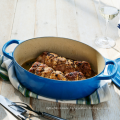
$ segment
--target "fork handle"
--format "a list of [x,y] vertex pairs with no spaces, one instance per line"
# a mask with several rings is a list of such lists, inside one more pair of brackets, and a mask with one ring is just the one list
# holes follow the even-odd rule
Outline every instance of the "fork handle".
[[42,117],[47,118],[49,120],[65,120],[67,119],[60,118],[47,113],[43,112],[42,113]]

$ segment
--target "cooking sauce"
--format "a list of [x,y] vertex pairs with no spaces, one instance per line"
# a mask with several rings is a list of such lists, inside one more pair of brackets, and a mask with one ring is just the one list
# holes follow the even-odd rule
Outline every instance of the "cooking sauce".
[[32,65],[36,60],[36,58],[32,59],[31,59],[22,64],[21,66],[28,71]]
[[[32,59],[31,59],[22,64],[21,66],[28,71],[32,65],[36,60],[36,58]],[[86,77],[86,78],[90,78],[98,74],[95,73],[92,69],[92,73],[90,77]]]

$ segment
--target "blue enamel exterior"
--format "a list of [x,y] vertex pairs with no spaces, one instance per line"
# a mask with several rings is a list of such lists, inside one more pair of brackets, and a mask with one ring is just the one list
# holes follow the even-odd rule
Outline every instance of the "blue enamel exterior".
[[[70,100],[82,98],[87,96],[94,92],[100,86],[100,82],[101,80],[110,79],[115,76],[115,75],[117,71],[117,66],[116,62],[105,58],[106,64],[113,64],[114,66],[114,70],[111,74],[107,75],[105,75],[103,74],[104,70],[98,75],[88,79],[79,81],[59,81],[46,78],[35,75],[29,72],[23,68],[18,64],[14,58],[14,50],[12,54],[6,53],[5,48],[6,50],[6,47],[13,43],[15,43],[19,44],[23,41],[17,40],[12,40],[10,41],[9,41],[4,45],[2,50],[4,55],[9,58],[12,59],[13,59],[14,63],[15,71],[18,79],[20,83],[28,89],[37,94],[45,97],[52,98],[60,100]],[[25,40],[24,42],[26,42]]]
[[6,49],[9,45],[14,43],[19,44],[23,41],[20,40],[11,40],[9,41],[3,46],[2,51],[4,55],[5,56],[9,58],[9,59],[13,59],[13,53],[8,53],[5,51]]
[[[115,59],[116,64],[117,62],[118,68],[116,75],[112,78],[113,83],[118,87],[120,88],[120,58],[116,58],[118,59]],[[113,65],[108,65],[108,70],[107,68],[108,74],[111,74],[114,70],[115,69]]]

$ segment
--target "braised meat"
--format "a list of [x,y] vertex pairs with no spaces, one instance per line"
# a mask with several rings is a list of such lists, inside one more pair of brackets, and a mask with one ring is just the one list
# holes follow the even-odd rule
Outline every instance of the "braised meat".
[[75,71],[74,63],[73,60],[68,59],[68,60],[64,57],[60,57],[56,54],[47,52],[43,52],[37,59],[37,61],[42,62],[49,66],[50,67],[51,67],[56,70],[61,71],[66,73]]
[[81,72],[75,71],[73,72],[68,73],[64,76],[68,79],[68,81],[80,80],[83,80],[87,78],[83,76],[85,75]]
[[74,80],[82,80],[87,78],[85,77],[90,77],[92,73],[92,71],[91,67],[89,63],[85,61],[75,61],[70,59],[66,59],[65,57],[58,56],[58,55],[54,53],[44,52],[36,59],[37,63],[36,61],[29,70],[29,72],[35,73],[37,75],[48,78],[58,80],[65,80],[63,81],[69,80],[73,81]]
[[86,77],[90,77],[91,75],[91,69],[92,71],[90,64],[88,62],[84,61],[74,61],[75,66],[75,70],[83,73]]
[[75,71],[75,67],[74,62],[73,60],[67,59],[66,63],[65,64],[65,68],[64,73],[66,74],[67,73],[74,72]]
[[63,72],[65,71],[65,68],[66,58],[62,57],[56,57],[58,58],[54,58],[52,62],[52,65],[53,69]]
[[38,57],[36,60],[36,61],[44,63],[51,67],[52,65],[51,64],[53,59],[57,57],[58,57],[58,55],[53,53],[45,52],[44,52],[39,56]]
[[50,78],[50,76],[53,71],[54,70],[50,67],[39,67],[35,70],[35,74],[46,78]]
[[45,63],[45,59],[48,53],[49,52],[44,52],[39,56],[37,56],[39,57],[35,60],[42,63]]
[[47,65],[39,62],[35,62],[34,64],[33,62],[31,69],[30,67],[29,72],[34,73],[35,73],[35,70],[39,67],[47,67]]
[[55,68],[53,69],[58,70],[64,72],[65,68],[66,58],[62,57],[58,57],[58,55],[53,53],[45,52],[43,52],[37,59],[36,61],[45,63],[47,65],[50,67]]
[[35,73],[36,75],[41,76],[47,78],[59,80],[64,80],[65,82],[66,78],[62,72],[60,71],[55,71],[50,67],[49,67],[45,64],[39,62],[35,62],[35,64],[34,62],[32,66],[29,70],[29,72]]
[[61,71],[53,71],[50,76],[50,79],[61,80],[66,81],[66,77],[64,75]]

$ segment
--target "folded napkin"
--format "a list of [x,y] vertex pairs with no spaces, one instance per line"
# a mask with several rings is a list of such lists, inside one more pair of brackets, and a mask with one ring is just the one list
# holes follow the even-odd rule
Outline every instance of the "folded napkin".
[[49,101],[54,102],[64,103],[77,104],[89,104],[87,105],[94,104],[99,104],[99,103],[107,101],[111,99],[111,96],[109,88],[107,83],[106,83],[99,88],[93,93],[91,95],[84,98],[79,99],[75,100],[68,100],[64,101],[66,100],[60,101],[62,100],[51,99],[44,97],[43,97],[32,92],[27,89],[22,85],[19,82],[15,74],[14,68],[13,61],[3,56],[0,56],[0,75],[3,80],[10,81],[12,85],[26,97],[31,97],[35,98]]

